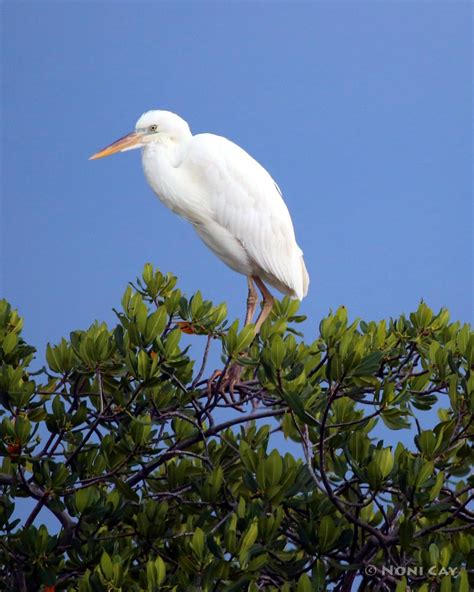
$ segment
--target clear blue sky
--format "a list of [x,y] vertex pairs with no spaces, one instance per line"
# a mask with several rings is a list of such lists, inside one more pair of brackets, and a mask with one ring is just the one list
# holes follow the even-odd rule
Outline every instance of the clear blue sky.
[[114,323],[113,306],[117,306],[127,282],[135,278],[147,261],[179,275],[180,285],[189,295],[199,288],[210,299],[228,302],[231,316],[242,315],[246,291],[245,279],[229,270],[202,245],[191,227],[166,210],[155,198],[143,178],[138,151],[93,162],[87,156],[133,128],[138,115],[151,108],[169,108],[188,120],[194,132],[211,131],[233,139],[266,166],[283,190],[311,276],[310,292],[302,307],[310,319],[305,332],[310,340],[322,316],[343,302],[352,316],[376,319],[414,310],[422,297],[433,307],[449,306],[454,318],[469,319],[472,305],[472,264],[471,169],[472,162],[470,8],[469,2],[104,2],[7,2],[2,2],[3,25],[1,291],[26,318],[25,336],[39,348],[98,318]]

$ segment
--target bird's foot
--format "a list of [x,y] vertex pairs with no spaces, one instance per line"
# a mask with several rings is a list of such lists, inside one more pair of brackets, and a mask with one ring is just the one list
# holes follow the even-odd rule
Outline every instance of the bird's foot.
[[239,408],[238,403],[238,399],[236,398],[235,387],[240,381],[241,374],[243,369],[240,365],[234,363],[223,373],[221,370],[214,371],[208,382],[207,388],[208,396],[210,396],[217,391],[225,400],[228,404]]
[[222,370],[215,370],[210,377],[207,382],[207,389],[208,399],[212,396],[216,389],[219,383],[218,379],[220,378],[222,374]]
[[233,402],[237,403],[235,396],[235,386],[239,383],[243,367],[235,363],[228,368],[228,369],[222,381],[219,389],[222,394],[227,390]]

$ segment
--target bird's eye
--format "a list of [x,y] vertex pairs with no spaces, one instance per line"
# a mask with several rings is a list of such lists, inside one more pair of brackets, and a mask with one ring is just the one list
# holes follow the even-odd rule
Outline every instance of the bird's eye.
[[149,129],[150,132],[156,132],[158,128],[159,127],[155,124],[154,124],[150,126]]

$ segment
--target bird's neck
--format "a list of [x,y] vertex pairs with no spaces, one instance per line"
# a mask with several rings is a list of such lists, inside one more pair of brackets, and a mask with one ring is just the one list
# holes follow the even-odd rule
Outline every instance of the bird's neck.
[[160,137],[154,142],[147,144],[143,149],[143,161],[153,159],[155,162],[159,160],[162,164],[164,166],[168,165],[174,168],[179,167],[179,166],[187,154],[189,141],[193,135],[190,134],[189,138],[182,138],[176,139],[164,135]]
[[178,142],[164,139],[154,142],[145,146],[142,151],[142,163],[144,172],[148,182],[154,191],[165,204],[169,208],[181,215],[183,215],[177,203],[181,192],[180,183],[182,176],[180,166],[185,158],[188,150],[187,142]]

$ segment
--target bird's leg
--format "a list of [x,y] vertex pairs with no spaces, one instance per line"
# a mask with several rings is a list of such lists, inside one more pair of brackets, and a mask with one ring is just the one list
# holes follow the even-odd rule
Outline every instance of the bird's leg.
[[[262,309],[257,319],[255,326],[255,334],[257,334],[265,320],[267,319],[273,307],[274,299],[272,295],[268,290],[260,278],[256,276],[248,277],[249,289],[247,303],[247,312],[245,322],[245,326],[251,322],[258,301],[256,291],[252,280],[254,280],[262,294],[263,298],[263,304]],[[234,391],[235,385],[239,383],[243,367],[237,363],[233,363],[227,371],[224,379],[221,383],[221,389],[228,389],[233,400],[234,398]]]
[[256,290],[251,276],[248,276],[247,279],[248,283],[248,287],[247,308],[245,320],[245,326],[252,322],[253,317],[258,303],[258,294]]
[[[222,393],[227,388],[233,400],[235,401],[234,392],[235,385],[239,383],[243,367],[237,363],[233,363],[227,370],[225,378],[221,382],[220,389]],[[247,276],[248,286],[247,306],[244,327],[252,322],[258,302],[258,294],[251,276]]]
[[256,335],[260,330],[261,326],[268,317],[272,309],[274,302],[274,298],[260,278],[256,276],[252,276],[254,280],[262,294],[263,298],[262,305],[263,303],[262,309],[258,317],[256,323],[255,328]]
[[[238,405],[234,397],[233,387],[236,382],[238,382],[238,376],[236,381],[232,383],[232,378],[229,377],[229,373],[232,367],[223,375],[223,371],[219,370],[215,370],[209,379],[207,385],[208,404],[216,391],[221,394],[227,404],[242,410]],[[229,390],[230,398],[227,397],[226,392],[227,387]]]
[[[260,278],[255,276],[254,279],[263,296],[262,309],[257,319],[255,327],[255,333],[258,334],[263,324],[270,314],[273,307],[274,302],[274,298]],[[260,402],[258,398],[253,398],[251,402],[253,410],[256,410],[258,407]]]

